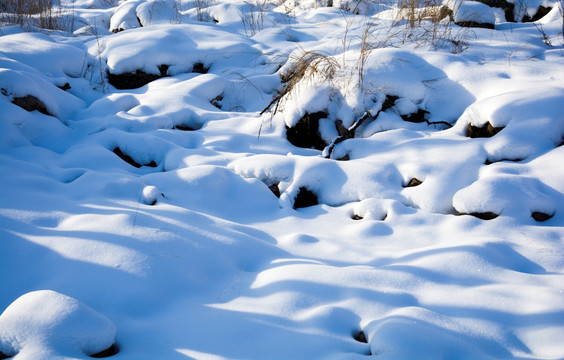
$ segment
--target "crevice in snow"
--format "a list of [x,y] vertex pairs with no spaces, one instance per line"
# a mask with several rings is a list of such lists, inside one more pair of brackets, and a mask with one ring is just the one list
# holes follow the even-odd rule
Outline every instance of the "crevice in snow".
[[132,157],[125,153],[119,148],[121,147],[117,147],[112,150],[114,154],[115,154],[119,157],[124,161],[133,166],[137,168],[139,168],[143,166],[154,167],[158,167],[157,163],[153,160],[152,159],[149,163],[143,164],[141,164],[135,161]]

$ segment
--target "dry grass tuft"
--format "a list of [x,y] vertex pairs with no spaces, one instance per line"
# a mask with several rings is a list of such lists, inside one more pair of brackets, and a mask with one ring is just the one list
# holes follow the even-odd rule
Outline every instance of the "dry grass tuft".
[[261,115],[275,107],[271,113],[276,114],[284,98],[290,94],[300,81],[310,79],[319,76],[321,81],[332,81],[337,73],[341,68],[338,62],[330,55],[315,51],[302,51],[300,54],[291,56],[290,60],[292,64],[288,70],[280,77],[285,87],[275,95],[270,103],[261,111]]

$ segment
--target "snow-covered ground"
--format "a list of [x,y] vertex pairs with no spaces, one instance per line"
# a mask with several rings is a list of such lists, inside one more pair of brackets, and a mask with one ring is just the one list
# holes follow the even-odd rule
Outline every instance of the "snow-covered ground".
[[[564,85],[563,2],[446,1],[399,8],[395,2],[345,1],[285,1],[63,0],[57,7],[61,30],[34,29],[39,15],[27,17],[23,26],[0,26],[0,239],[0,359],[87,359],[91,356],[124,359],[390,359],[564,359]],[[2,5],[0,19],[13,19],[8,5]],[[511,5],[509,10],[487,5]]]

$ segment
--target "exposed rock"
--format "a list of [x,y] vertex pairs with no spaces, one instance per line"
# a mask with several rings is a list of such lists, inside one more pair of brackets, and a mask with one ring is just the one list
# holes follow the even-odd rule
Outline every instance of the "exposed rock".
[[4,354],[4,353],[0,351],[0,360],[8,359],[11,358],[17,354],[15,354],[10,355]]
[[401,115],[401,118],[405,121],[415,123],[419,123],[426,122],[425,115],[430,113],[428,111],[421,109],[417,109],[419,110],[415,113],[410,114],[406,115]]
[[179,125],[175,125],[174,128],[175,129],[182,131],[193,131],[198,130],[188,125],[184,124],[177,124]]
[[323,150],[327,145],[325,141],[321,137],[319,133],[319,120],[327,117],[328,116],[326,112],[317,112],[312,114],[306,113],[303,118],[299,120],[297,124],[292,127],[286,127],[286,135],[289,142],[298,147],[307,148],[314,148],[318,150]]
[[12,101],[12,103],[28,111],[38,111],[46,115],[52,115],[48,111],[45,105],[37,98],[31,95],[27,95],[22,97],[15,97]]
[[395,103],[399,98],[398,96],[390,95],[386,95],[386,97],[383,103],[380,111],[385,111],[391,108],[395,105]]
[[114,343],[108,348],[100,352],[93,354],[89,355],[90,357],[95,358],[105,358],[110,357],[116,355],[119,351],[119,347]]
[[477,28],[494,29],[495,29],[495,25],[490,23],[484,23],[472,21],[461,21],[454,23],[457,25],[461,27]]
[[548,220],[552,218],[555,215],[553,214],[548,214],[541,212],[533,212],[531,215],[535,221],[539,222],[543,222]]
[[422,183],[423,182],[416,178],[412,178],[407,184],[402,187],[414,187],[418,186],[422,184]]
[[272,193],[278,198],[280,198],[281,192],[280,194],[279,184],[277,183],[275,184],[271,184],[273,185],[268,186]]
[[209,67],[206,67],[203,63],[199,62],[194,64],[191,72],[194,73],[206,74],[209,70]]
[[[476,212],[467,214],[478,218],[484,220],[491,220],[496,218],[500,215],[492,212],[485,212],[481,213]],[[465,214],[460,214],[463,215]]]
[[157,167],[157,164],[153,160],[150,162],[146,164],[140,164],[134,160],[128,155],[122,152],[122,150],[118,147],[117,147],[113,149],[113,152],[124,161],[133,166],[137,168],[140,168],[141,166],[156,167]]
[[161,75],[149,74],[139,70],[134,71],[136,72],[117,74],[107,73],[107,78],[109,83],[117,89],[135,89],[143,86],[149,83],[162,77]]
[[522,20],[522,22],[534,22],[539,20],[549,13],[549,12],[553,9],[549,7],[545,7],[541,5],[540,5],[537,11],[533,17],[528,16],[530,15],[525,14]]
[[193,120],[186,120],[186,122],[185,123],[181,123],[174,125],[173,129],[179,130],[182,131],[195,131],[201,129],[203,125]]
[[368,343],[367,337],[366,336],[364,332],[364,331],[361,330],[353,334],[353,338],[357,341],[363,343]]
[[[166,64],[162,64],[158,66],[159,74],[150,74],[140,70],[136,70],[135,72],[131,72],[118,74],[114,74],[108,71],[107,74],[107,79],[109,83],[117,89],[135,89],[143,86],[157,79],[169,76],[168,71],[170,66]],[[205,67],[203,63],[197,63],[193,65],[191,72],[204,74],[208,72],[208,68]]]
[[223,95],[221,93],[209,102],[216,107],[221,110],[222,106]]
[[158,68],[161,77],[165,77],[169,75],[167,73],[169,66],[170,65],[163,64],[161,64]]
[[301,208],[318,205],[318,199],[316,195],[311,191],[304,187],[299,187],[299,191],[294,200],[294,203],[293,208],[296,209]]
[[483,163],[486,165],[490,165],[495,163],[504,161],[513,162],[519,162],[525,159],[518,158],[510,159],[506,158],[502,158],[504,159],[494,160],[492,160],[486,159],[487,160]]
[[354,220],[362,220],[363,218],[363,217],[357,214],[353,214],[351,218]]
[[71,87],[69,83],[66,83],[62,86],[58,86],[61,90],[66,91],[70,89],[71,89]]
[[467,136],[471,138],[488,138],[493,136],[503,129],[505,127],[495,127],[489,122],[486,123],[486,124],[481,127],[475,126],[470,123],[469,122],[468,127]]

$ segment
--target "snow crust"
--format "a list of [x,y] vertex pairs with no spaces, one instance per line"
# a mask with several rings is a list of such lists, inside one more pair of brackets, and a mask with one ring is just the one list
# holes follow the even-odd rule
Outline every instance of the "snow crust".
[[[496,29],[463,28],[445,19],[433,23],[427,15],[438,9],[419,6],[416,13],[425,15],[411,27],[408,15],[393,2],[314,1],[258,2],[230,1],[212,2],[65,0],[61,5],[77,17],[73,27],[61,32],[2,25],[0,32],[0,275],[0,353],[15,359],[86,359],[117,344],[115,359],[363,359],[370,356],[383,359],[564,359],[564,78],[562,18],[555,2],[524,1],[525,8],[554,7],[536,23],[507,23],[502,10],[469,1],[462,2],[455,15],[470,11],[462,21],[489,21]],[[287,134],[308,115],[322,113],[316,135],[328,146],[323,150],[292,145]],[[109,74],[156,74],[155,80],[133,89],[115,89],[108,81]],[[317,68],[305,63],[306,74],[294,84],[286,80],[305,53],[322,59]],[[28,95],[43,103],[48,115],[21,103]]]

